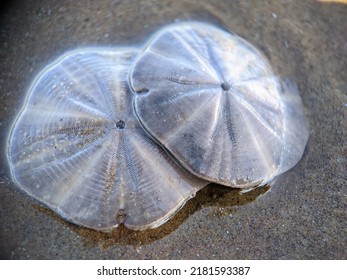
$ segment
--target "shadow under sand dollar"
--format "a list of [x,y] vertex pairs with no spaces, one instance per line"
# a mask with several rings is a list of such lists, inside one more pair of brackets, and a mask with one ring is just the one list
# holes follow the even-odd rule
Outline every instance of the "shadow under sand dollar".
[[78,226],[64,220],[53,211],[41,206],[34,206],[37,210],[54,218],[74,232],[84,238],[84,246],[91,247],[100,246],[104,248],[108,248],[117,245],[140,245],[152,243],[163,238],[171,233],[181,226],[186,220],[196,212],[207,207],[211,208],[210,217],[228,215],[232,214],[237,210],[232,207],[244,205],[252,202],[260,196],[264,194],[270,189],[269,185],[257,188],[251,191],[242,193],[239,189],[234,188],[230,188],[215,184],[210,184],[198,192],[194,198],[188,201],[184,207],[169,221],[157,228],[140,231],[131,230],[122,225],[109,232],[103,232]]

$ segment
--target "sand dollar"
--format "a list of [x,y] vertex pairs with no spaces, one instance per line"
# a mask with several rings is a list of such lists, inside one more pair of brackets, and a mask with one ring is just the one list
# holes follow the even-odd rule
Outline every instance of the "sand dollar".
[[299,93],[293,84],[283,82],[276,76],[267,60],[257,49],[240,37],[207,24],[188,22],[165,27],[154,35],[139,56],[132,68],[129,79],[132,89],[136,94],[134,102],[135,112],[144,128],[187,169],[201,178],[233,187],[247,187],[268,182],[278,175],[293,167],[301,159],[308,137],[308,131]]
[[189,174],[170,159],[163,149],[150,138],[140,125],[133,111],[132,104],[133,95],[128,86],[127,80],[129,67],[138,51],[132,48],[126,49],[93,48],[75,50],[64,55],[45,68],[38,76],[31,87],[24,105],[12,127],[8,142],[8,158],[13,179],[26,193],[48,206],[66,219],[76,224],[99,230],[110,230],[122,223],[133,229],[143,229],[157,227],[168,219],[207,182]]

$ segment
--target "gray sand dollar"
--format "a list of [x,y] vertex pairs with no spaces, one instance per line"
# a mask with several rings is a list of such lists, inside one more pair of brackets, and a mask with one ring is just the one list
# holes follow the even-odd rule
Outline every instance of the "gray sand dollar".
[[133,111],[132,104],[133,95],[128,86],[127,80],[129,68],[137,49],[123,49],[92,48],[72,51],[59,58],[41,72],[30,88],[24,105],[13,125],[8,142],[8,159],[14,181],[27,193],[57,212],[66,219],[76,224],[99,230],[109,230],[123,223],[128,227],[136,230],[156,227],[168,220],[184,203],[207,183],[189,174],[170,159],[160,146],[153,141],[140,125]]
[[295,85],[288,81],[284,82],[277,78],[265,57],[244,39],[209,25],[195,22],[189,22],[172,25],[162,29],[152,37],[134,64],[129,77],[130,84],[136,95],[134,101],[135,112],[144,128],[179,161],[187,169],[201,178],[229,186],[238,187],[248,187],[269,182],[276,176],[293,167],[301,159],[308,137],[307,126],[299,93]]

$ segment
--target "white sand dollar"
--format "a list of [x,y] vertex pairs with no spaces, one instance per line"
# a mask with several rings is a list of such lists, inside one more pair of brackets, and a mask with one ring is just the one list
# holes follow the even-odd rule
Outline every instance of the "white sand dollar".
[[76,224],[99,230],[109,230],[123,223],[128,227],[136,230],[156,227],[165,222],[190,198],[207,183],[189,174],[173,162],[160,146],[153,141],[141,127],[132,109],[132,94],[128,87],[128,70],[137,50],[133,49],[115,49],[95,48],[72,51],[59,58],[41,72],[30,88],[26,101],[11,130],[8,142],[8,158],[13,178],[20,188],[57,212],[66,219]]
[[278,175],[293,167],[301,159],[308,137],[308,131],[299,93],[293,84],[280,81],[274,74],[265,57],[246,41],[239,37],[209,25],[195,22],[170,25],[156,33],[145,47],[131,70],[129,80],[132,88],[136,94],[134,102],[135,112],[144,128],[186,168],[201,178],[229,186],[238,187],[247,187],[268,182]]

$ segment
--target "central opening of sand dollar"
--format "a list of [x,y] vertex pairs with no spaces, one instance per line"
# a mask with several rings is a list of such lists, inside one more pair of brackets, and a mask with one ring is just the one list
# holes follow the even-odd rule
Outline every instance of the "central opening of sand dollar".
[[125,121],[123,120],[119,120],[115,122],[117,123],[115,124],[117,129],[124,129],[125,127]]
[[221,85],[221,86],[224,91],[228,91],[231,87],[231,85],[227,82],[223,82]]

